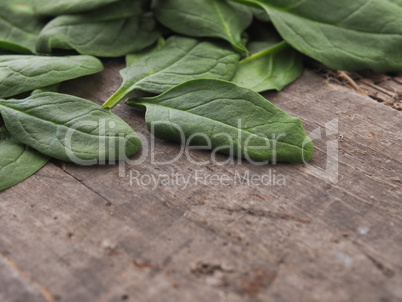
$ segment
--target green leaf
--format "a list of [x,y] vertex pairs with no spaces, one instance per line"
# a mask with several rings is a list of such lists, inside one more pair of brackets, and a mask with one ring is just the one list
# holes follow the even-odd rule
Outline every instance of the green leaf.
[[2,49],[17,53],[31,54],[31,53],[35,52],[35,46],[39,33],[44,25],[39,18],[35,16],[34,10],[30,0],[1,0],[0,17],[0,49]]
[[143,49],[151,45],[159,38],[160,34],[156,28],[156,23],[152,15],[142,15],[142,2],[138,1],[122,0],[118,2],[99,9],[86,14],[72,15],[64,15],[57,17],[48,23],[41,31],[37,45],[37,52],[50,53],[55,49],[73,49],[82,54],[92,55],[102,57],[117,57],[126,55]]
[[175,32],[185,35],[196,37],[209,37],[220,38],[226,40],[239,52],[243,55],[247,55],[247,50],[242,41],[242,32],[252,23],[253,13],[245,6],[239,5],[235,3],[230,3],[225,0],[195,0],[191,1],[185,0],[156,0],[154,7],[155,14],[158,20],[164,25]]
[[288,43],[301,52],[317,60],[331,68],[345,70],[372,70],[377,72],[396,71],[402,71],[402,8],[400,0],[388,1],[375,0],[371,1],[361,0],[352,1],[346,0],[307,0],[303,1],[297,0],[239,0],[243,3],[257,4],[264,8],[268,13],[273,23],[281,35]]
[[4,190],[24,180],[41,168],[48,162],[49,158],[30,148],[22,144],[13,138],[11,136],[4,126],[5,125],[0,125],[0,191]]
[[282,90],[285,86],[297,79],[303,73],[303,64],[301,55],[285,42],[273,43],[269,42],[251,42],[249,45],[251,56],[241,61],[235,75],[231,81],[240,86],[251,89],[258,92],[274,89],[278,91]]
[[30,95],[33,96],[33,95],[45,92],[58,92],[61,83],[56,83],[58,84],[55,84],[40,88],[33,90]]
[[262,22],[270,22],[270,20],[269,16],[265,10],[260,7],[250,7],[250,9],[253,13],[254,17],[258,20]]
[[313,144],[306,134],[300,119],[291,116],[276,107],[256,92],[225,81],[200,79],[190,81],[173,88],[165,93],[156,97],[131,99],[127,100],[128,105],[146,107],[146,121],[149,130],[158,138],[184,143],[180,131],[188,138],[192,136],[192,143],[201,146],[206,146],[206,136],[211,143],[210,148],[220,152],[257,161],[301,162],[310,160],[314,148]]
[[11,135],[21,142],[48,156],[67,161],[71,161],[81,164],[89,164],[102,163],[106,161],[123,160],[137,152],[140,146],[140,141],[133,129],[117,116],[111,112],[90,101],[73,96],[56,93],[40,93],[23,100],[0,100],[0,111],[6,126]]
[[14,96],[18,94],[58,83],[68,80],[102,71],[103,67],[102,63],[96,58],[89,56],[74,56],[58,57],[42,56],[20,55],[2,55],[0,58],[0,98],[4,98]]
[[127,66],[131,65],[140,59],[147,56],[152,53],[161,50],[164,46],[166,41],[163,37],[159,38],[156,44],[156,45],[151,46],[146,49],[143,50],[143,51],[132,54],[127,55],[126,58],[126,64]]
[[120,72],[123,78],[123,83],[119,89],[103,106],[106,108],[111,108],[115,106],[129,94],[136,89],[157,94],[161,93],[177,85],[190,80],[204,78],[230,80],[233,76],[235,72],[239,58],[239,55],[229,47],[219,42],[202,41],[195,39],[176,36],[172,36],[166,42],[165,47],[161,50],[150,54],[140,59]]
[[107,4],[114,3],[120,0],[57,0],[33,0],[34,8],[36,14],[40,15],[55,16],[63,14],[68,14],[84,12],[98,8]]

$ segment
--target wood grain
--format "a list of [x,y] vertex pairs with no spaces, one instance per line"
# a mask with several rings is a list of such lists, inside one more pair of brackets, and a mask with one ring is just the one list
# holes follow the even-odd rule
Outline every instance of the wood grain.
[[[125,177],[119,177],[119,166],[84,167],[53,161],[28,180],[0,194],[0,221],[2,228],[0,236],[0,297],[3,302],[33,301],[293,301],[402,301],[402,192],[401,187],[402,171],[401,112],[343,87],[330,84],[311,71],[306,71],[302,77],[282,92],[264,94],[268,99],[285,111],[301,118],[306,129],[310,131],[320,128],[324,137],[326,123],[338,119],[338,132],[314,141],[317,147],[310,166],[281,164],[258,166],[246,163],[224,163],[226,156],[217,156],[221,164],[194,165],[185,156],[168,165],[151,164],[151,150],[141,149],[145,159],[141,164],[124,166]],[[105,61],[106,69],[103,73],[66,83],[63,87],[64,92],[80,96],[101,104],[114,92],[121,82],[117,71],[123,66],[122,60]],[[286,182],[270,186],[247,182],[226,185],[195,184],[195,173],[244,178],[272,174]],[[186,187],[182,185],[130,185],[130,170],[133,175],[157,175],[177,173],[191,179],[191,184]],[[326,167],[328,143],[337,143],[339,176],[335,183],[321,178],[312,169]],[[147,140],[151,139],[145,126],[143,113],[120,103],[114,110]],[[157,140],[153,154],[158,161],[174,158],[180,150],[179,145]],[[211,161],[211,153],[193,150],[189,152],[196,161]]]

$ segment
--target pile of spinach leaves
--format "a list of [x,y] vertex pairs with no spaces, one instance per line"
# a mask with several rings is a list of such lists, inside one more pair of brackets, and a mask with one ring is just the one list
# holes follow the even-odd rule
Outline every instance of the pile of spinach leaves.
[[[301,162],[310,160],[314,148],[299,119],[291,116],[277,108],[258,93],[268,90],[281,90],[303,73],[303,55],[308,56],[334,69],[383,71],[402,71],[402,3],[398,0],[337,0],[85,0],[2,0],[0,18],[0,191],[13,186],[36,172],[51,158],[85,164],[122,160],[137,153],[141,143],[134,130],[109,110],[137,90],[147,92],[151,97],[129,98],[126,103],[131,106],[146,108],[146,123],[156,137],[184,143],[176,127],[195,145],[204,145],[209,139],[209,148],[219,152],[260,162],[277,160],[283,162]],[[98,58],[126,56],[127,67],[121,70],[123,84],[101,107],[90,101],[57,92],[61,82],[103,71],[103,64]]]

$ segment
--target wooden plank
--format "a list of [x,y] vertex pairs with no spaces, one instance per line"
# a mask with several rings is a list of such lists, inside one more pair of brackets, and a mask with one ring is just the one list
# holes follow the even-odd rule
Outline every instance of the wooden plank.
[[[125,177],[119,177],[118,166],[84,167],[53,162],[25,182],[0,194],[0,222],[3,227],[0,237],[0,252],[49,292],[55,301],[209,301],[213,300],[242,301],[398,301],[402,299],[402,253],[401,180],[402,176],[401,147],[401,112],[345,88],[328,83],[308,70],[300,79],[280,93],[265,94],[274,104],[293,115],[300,117],[308,130],[323,129],[328,122],[338,119],[338,132],[315,141],[316,150],[310,167],[295,165],[210,164],[197,166],[184,157],[168,165],[151,165],[150,151],[142,164],[126,166]],[[123,61],[106,61],[106,70],[101,74],[70,82],[63,87],[64,91],[84,97],[100,104],[120,85],[118,71],[123,65]],[[320,177],[311,169],[325,167],[328,155],[327,144],[332,141],[339,142],[339,180],[333,183]],[[130,185],[130,171],[135,176],[168,174],[173,181],[172,171],[191,179],[191,185],[137,185],[135,178]],[[138,132],[149,140],[142,113],[120,103],[114,110]],[[178,145],[156,140],[155,145],[155,159],[166,160],[175,157],[180,149]],[[195,174],[227,176],[238,181],[225,186],[195,183]],[[238,184],[246,176],[261,176],[271,175],[286,182],[276,181],[274,186],[248,182]],[[189,151],[198,162],[212,159],[209,152]],[[31,292],[23,287],[19,293],[11,293],[6,301],[17,301],[18,294]],[[0,282],[8,278],[9,273],[0,273]],[[224,156],[217,156],[222,163],[228,159]]]

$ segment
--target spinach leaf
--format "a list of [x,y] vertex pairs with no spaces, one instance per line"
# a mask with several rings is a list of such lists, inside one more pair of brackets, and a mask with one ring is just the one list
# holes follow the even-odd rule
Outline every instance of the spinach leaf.
[[11,135],[21,142],[48,156],[67,161],[71,161],[81,164],[93,164],[105,161],[123,160],[137,152],[140,146],[140,141],[133,129],[117,116],[90,101],[76,97],[57,93],[40,93],[23,100],[0,100],[0,111],[6,126]]
[[35,46],[38,35],[44,25],[35,15],[31,0],[1,0],[0,17],[0,49],[2,49],[17,53],[29,54],[35,52]]
[[164,46],[166,41],[163,37],[159,38],[156,44],[156,45],[151,46],[146,49],[143,50],[143,51],[132,54],[127,55],[126,58],[126,64],[127,66],[131,65],[140,59],[147,56],[152,53],[161,50]]
[[58,84],[55,84],[40,88],[36,89],[31,92],[30,96],[34,96],[33,95],[45,92],[58,92],[61,83],[56,83]]
[[252,12],[245,6],[239,5],[235,3],[230,3],[225,0],[195,0],[191,1],[185,0],[156,0],[154,7],[155,16],[162,24],[177,33],[195,37],[208,37],[221,38],[227,40],[237,51],[243,55],[247,55],[247,50],[242,41],[241,35],[246,28],[251,24],[253,16]]
[[240,61],[239,66],[232,81],[238,85],[244,87],[260,92],[272,89],[279,91],[299,77],[303,71],[303,62],[300,54],[283,41],[278,43],[267,41],[262,42],[253,42],[249,43],[249,49],[252,55]]
[[402,70],[402,7],[400,1],[360,0],[353,1],[345,0],[334,1],[330,0],[307,0],[303,1],[297,0],[237,0],[237,2],[259,5],[266,10],[275,26],[281,35],[288,43],[301,52],[321,62],[330,68],[345,70],[365,70],[370,69],[377,72],[395,71]]
[[192,137],[193,144],[206,146],[205,135],[209,138],[211,143],[210,147],[220,152],[257,161],[263,161],[298,162],[310,160],[314,148],[313,144],[306,134],[300,119],[291,116],[276,107],[259,94],[251,90],[240,87],[232,83],[219,80],[200,79],[190,81],[173,88],[165,93],[156,97],[131,99],[126,102],[129,106],[146,107],[146,120],[148,128],[156,137],[183,143],[179,128],[186,138]]
[[30,148],[22,144],[10,136],[4,125],[0,125],[0,191],[4,190],[24,180],[41,168],[48,162],[49,158]]
[[161,93],[177,85],[192,79],[208,78],[230,80],[234,75],[239,58],[239,55],[229,47],[219,42],[201,41],[197,39],[173,36],[166,41],[165,47],[161,50],[150,54],[140,59],[120,72],[123,78],[123,83],[116,93],[103,105],[106,108],[112,108],[122,100],[130,93],[136,89],[157,94]]
[[78,56],[56,57],[44,56],[22,55],[2,55],[0,58],[0,98],[10,97],[28,91],[58,83],[75,78],[99,72],[103,70],[103,66],[101,62],[94,57],[88,56]]
[[250,7],[250,10],[253,12],[254,18],[262,22],[270,22],[270,20],[269,16],[265,10],[260,7]]
[[98,8],[107,4],[113,3],[119,1],[119,0],[66,0],[32,0],[34,5],[35,13],[39,15],[56,16],[63,14],[68,14],[84,12],[90,10]]
[[86,14],[72,15],[62,15],[57,17],[48,23],[43,29],[40,34],[37,45],[37,52],[51,53],[53,49],[73,49],[82,54],[93,55],[101,57],[118,57],[141,50],[151,45],[159,38],[160,34],[156,28],[156,23],[152,15],[142,15],[141,1],[122,0],[118,2],[90,12]]

